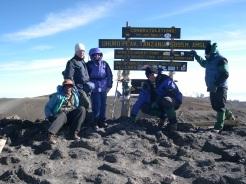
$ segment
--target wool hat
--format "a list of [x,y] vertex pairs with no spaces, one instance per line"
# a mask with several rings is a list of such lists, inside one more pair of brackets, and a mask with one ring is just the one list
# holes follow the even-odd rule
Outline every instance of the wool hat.
[[78,44],[75,44],[75,52],[80,51],[78,50],[82,50],[85,51],[85,47],[84,44],[80,43],[76,43]]
[[148,67],[145,69],[145,74],[148,79],[149,77],[149,76],[155,73],[152,68]]

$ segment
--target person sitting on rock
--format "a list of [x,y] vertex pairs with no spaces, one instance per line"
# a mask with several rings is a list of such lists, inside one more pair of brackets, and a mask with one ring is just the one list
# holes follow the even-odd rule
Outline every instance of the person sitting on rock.
[[86,121],[88,125],[94,126],[94,116],[92,111],[92,107],[91,98],[90,100],[91,93],[95,86],[94,83],[90,82],[90,80],[85,60],[85,45],[81,43],[76,43],[75,46],[75,53],[73,57],[67,62],[65,70],[62,72],[64,80],[67,79],[73,80],[76,87],[78,89],[80,101],[80,106],[84,106],[87,112],[86,118]]
[[45,106],[45,114],[47,119],[52,122],[52,123],[48,130],[49,133],[48,138],[50,142],[54,144],[56,143],[55,136],[58,132],[63,126],[65,124],[69,122],[71,128],[70,133],[72,138],[76,140],[79,140],[80,138],[78,134],[82,125],[85,121],[86,113],[85,107],[81,106],[79,106],[79,100],[78,91],[76,87],[74,85],[73,81],[69,79],[65,79],[62,85],[63,86],[59,85],[57,88],[57,92],[51,95],[49,100]]
[[169,122],[166,128],[168,132],[169,131],[177,131],[177,121],[175,109],[176,111],[182,103],[182,94],[173,80],[168,76],[159,72],[157,76],[155,76],[155,73],[151,67],[147,67],[145,71],[146,76],[148,79],[144,84],[139,95],[137,100],[133,106],[131,113],[131,119],[135,119],[140,109],[144,113],[160,117],[163,121],[167,117]]

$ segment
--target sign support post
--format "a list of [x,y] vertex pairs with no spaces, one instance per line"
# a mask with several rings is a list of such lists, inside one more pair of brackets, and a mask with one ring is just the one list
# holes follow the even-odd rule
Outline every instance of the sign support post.
[[[172,71],[169,72],[169,77],[173,79],[174,72]],[[172,47],[170,51],[171,52],[172,56],[174,51]],[[169,39],[171,39],[173,41],[175,39],[170,36]],[[173,61],[173,59],[171,59],[170,62],[171,64]],[[176,28],[174,26],[171,28]]]
[[[122,78],[123,76],[122,83],[122,102],[121,113],[121,117],[129,117],[130,107],[130,94],[129,79],[130,81],[129,77],[130,71],[128,70],[123,70],[122,73]],[[129,40],[129,35],[126,35],[126,39],[125,39],[126,41]],[[126,45],[125,50],[129,50],[129,46],[127,46]],[[125,57],[123,62],[127,62],[127,58]],[[126,28],[130,27],[128,26],[128,22],[126,22]]]

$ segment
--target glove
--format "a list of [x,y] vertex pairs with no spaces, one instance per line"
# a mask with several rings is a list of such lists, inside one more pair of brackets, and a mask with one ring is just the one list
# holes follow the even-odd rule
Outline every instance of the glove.
[[192,50],[190,51],[192,55],[197,56],[197,52],[194,50]]
[[196,51],[195,50],[191,50],[191,54],[194,55],[195,59],[198,60],[199,58],[199,56],[198,56]]

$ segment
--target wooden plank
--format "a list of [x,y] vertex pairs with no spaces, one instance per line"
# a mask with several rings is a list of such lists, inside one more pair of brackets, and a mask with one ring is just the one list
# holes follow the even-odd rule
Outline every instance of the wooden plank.
[[186,72],[187,70],[187,62],[173,62],[155,61],[118,61],[114,61],[114,70],[143,70],[143,66],[146,65],[148,65],[154,68],[159,68],[163,70],[161,71],[169,71]]
[[206,48],[206,45],[210,43],[210,40],[145,40],[137,39],[133,40],[115,39],[99,39],[99,47],[102,48],[144,48],[163,49],[186,49],[190,50],[192,49],[201,50]]
[[190,61],[194,61],[194,55],[189,51],[169,51],[161,50],[163,51],[157,50],[127,50],[115,49],[114,54],[114,58],[117,59],[137,59],[156,60],[171,60]]
[[177,28],[173,27],[169,28],[159,28],[155,27],[151,28],[141,27],[122,27],[122,37],[126,37],[128,38],[132,37],[137,38],[180,38],[180,36],[181,28]]

